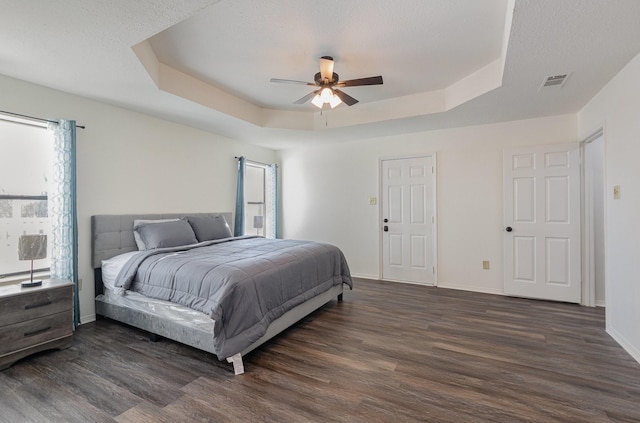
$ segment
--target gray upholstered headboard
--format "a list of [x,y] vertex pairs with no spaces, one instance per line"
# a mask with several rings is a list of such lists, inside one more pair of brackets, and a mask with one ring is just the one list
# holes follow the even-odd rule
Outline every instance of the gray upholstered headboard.
[[223,215],[233,232],[232,212],[218,212],[216,213],[177,213],[155,214],[100,215],[95,215],[91,217],[92,236],[92,265],[94,269],[100,269],[102,261],[120,254],[131,251],[136,251],[137,247],[134,239],[133,230],[133,222],[137,219],[155,219],[182,218],[188,216],[208,216]]

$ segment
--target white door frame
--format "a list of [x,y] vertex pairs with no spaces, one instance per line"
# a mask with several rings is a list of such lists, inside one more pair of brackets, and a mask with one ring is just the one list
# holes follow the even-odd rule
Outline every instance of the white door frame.
[[[592,190],[593,180],[586,162],[586,145],[600,137],[604,137],[604,129],[602,127],[580,142],[580,150],[582,167],[581,172],[582,186],[581,199],[582,221],[582,273],[583,277],[582,284],[582,296],[581,305],[592,307],[596,307],[596,281],[594,257],[594,244],[593,207]],[[606,216],[604,222],[606,231]],[[606,250],[606,235],[604,241]],[[606,181],[602,184],[606,187]],[[607,177],[603,174],[603,178]],[[606,206],[604,212],[606,214]]]
[[437,251],[438,239],[437,230],[438,224],[437,209],[437,155],[435,151],[430,153],[388,156],[378,157],[378,197],[381,201],[378,201],[378,215],[377,228],[379,235],[378,239],[379,259],[378,279],[383,279],[383,233],[382,228],[383,210],[382,206],[383,190],[383,183],[382,179],[383,175],[382,168],[383,161],[387,160],[408,159],[428,157],[432,158],[433,170],[433,196],[432,198],[434,211],[433,242],[432,248],[433,252],[433,256],[434,270],[433,268],[434,281],[433,286],[438,286],[438,268]]

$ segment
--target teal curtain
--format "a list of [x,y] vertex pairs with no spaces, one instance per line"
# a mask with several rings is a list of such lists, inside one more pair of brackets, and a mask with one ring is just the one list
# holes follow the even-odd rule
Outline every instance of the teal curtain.
[[271,191],[269,196],[271,203],[268,208],[272,212],[270,213],[271,225],[271,233],[265,234],[270,238],[278,238],[278,234],[279,230],[278,225],[278,167],[276,163],[269,165],[269,171],[270,183],[266,185],[269,186]]
[[238,160],[237,191],[236,196],[235,221],[234,226],[234,236],[241,236],[245,234],[244,221],[245,210],[244,191],[244,179],[246,163],[246,160],[244,156],[240,156]]
[[52,237],[51,248],[51,277],[72,281],[74,285],[74,328],[78,326],[80,322],[79,298],[78,291],[78,244],[76,182],[76,122],[72,120],[61,120],[56,124],[49,124],[54,134],[54,158],[51,193],[48,198]]

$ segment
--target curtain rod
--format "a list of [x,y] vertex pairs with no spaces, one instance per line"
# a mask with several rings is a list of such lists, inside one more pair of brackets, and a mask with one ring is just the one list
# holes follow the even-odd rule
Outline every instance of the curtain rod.
[[[59,124],[59,121],[35,117],[6,111],[0,110],[0,113],[12,116],[23,118],[45,123],[52,123]],[[85,126],[76,124],[76,128],[86,129],[85,128]]]

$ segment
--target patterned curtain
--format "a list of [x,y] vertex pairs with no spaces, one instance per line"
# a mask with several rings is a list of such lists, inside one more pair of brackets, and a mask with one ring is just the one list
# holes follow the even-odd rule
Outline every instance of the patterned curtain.
[[240,156],[238,159],[237,190],[236,197],[235,219],[234,228],[234,236],[241,236],[245,234],[244,219],[245,212],[244,191],[244,180],[246,161],[245,156]]
[[61,120],[56,124],[50,124],[48,128],[53,130],[54,136],[54,162],[51,193],[48,198],[52,237],[51,256],[51,277],[72,281],[74,285],[74,328],[78,326],[80,322],[78,287],[78,252],[76,188],[76,122],[72,120]]
[[271,224],[266,226],[271,229],[266,235],[267,238],[278,238],[278,171],[278,167],[275,163],[268,166],[268,174],[269,182],[266,184],[270,191],[267,196],[270,204],[267,205],[267,210],[269,210],[268,216],[270,216]]

